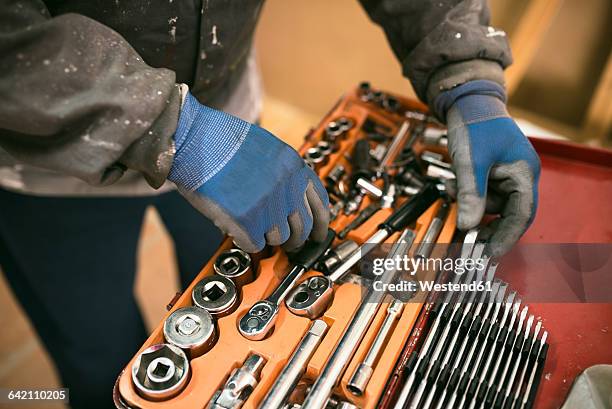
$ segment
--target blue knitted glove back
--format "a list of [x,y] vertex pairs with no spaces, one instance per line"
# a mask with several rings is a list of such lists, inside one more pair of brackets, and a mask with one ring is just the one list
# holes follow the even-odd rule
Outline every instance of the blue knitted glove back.
[[175,136],[176,152],[173,165],[168,178],[175,183],[190,203],[208,217],[222,230],[232,236],[238,245],[247,252],[258,252],[266,245],[284,245],[285,249],[290,250],[300,246],[308,237],[321,242],[326,236],[329,219],[327,194],[316,174],[309,168],[295,150],[264,129],[227,114],[203,106],[192,96],[188,94],[181,112]]
[[533,221],[536,212],[538,197],[537,187],[540,171],[539,159],[531,144],[507,112],[505,105],[505,94],[503,88],[496,83],[488,81],[472,81],[441,94],[436,98],[434,110],[445,115],[448,127],[449,147],[456,176],[456,192],[458,204],[458,227],[464,231],[477,226],[486,212],[501,215],[481,232],[489,239],[488,251],[493,257],[507,252],[522,235]]

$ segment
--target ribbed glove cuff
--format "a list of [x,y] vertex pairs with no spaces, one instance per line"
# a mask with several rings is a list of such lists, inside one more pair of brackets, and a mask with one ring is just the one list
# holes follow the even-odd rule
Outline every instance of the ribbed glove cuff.
[[174,138],[176,153],[168,178],[179,186],[190,191],[196,190],[218,173],[232,158],[244,141],[249,131],[251,124],[228,114],[207,107],[199,103],[194,96],[187,92],[180,114]]
[[506,100],[506,96],[504,88],[496,82],[484,80],[477,80],[468,82],[438,95],[435,100],[433,106],[436,115],[440,118],[446,118],[448,112],[454,105],[458,108],[465,123],[479,122],[484,120],[509,116],[505,106]]

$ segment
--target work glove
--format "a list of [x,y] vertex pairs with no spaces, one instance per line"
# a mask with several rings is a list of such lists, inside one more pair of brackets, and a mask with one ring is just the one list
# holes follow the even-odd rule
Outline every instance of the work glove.
[[445,116],[448,130],[449,149],[456,177],[455,192],[458,204],[458,229],[465,230],[477,227],[486,212],[501,215],[480,231],[488,242],[486,253],[492,256],[499,256],[510,250],[534,220],[538,199],[537,185],[540,173],[540,161],[532,145],[507,112],[505,104],[506,97],[503,87],[495,82],[480,80],[466,83],[440,94],[435,100],[434,109],[440,116]]
[[316,174],[309,168],[295,150],[264,129],[222,112],[203,106],[191,94],[187,93],[179,117],[178,125],[174,137],[176,152],[168,178],[177,185],[179,191],[193,206],[210,219],[223,231],[233,237],[236,244],[245,251],[253,253],[262,250],[266,244],[274,246],[281,245],[288,251],[299,247],[309,236],[316,241],[323,241],[326,236],[329,218],[327,193]]

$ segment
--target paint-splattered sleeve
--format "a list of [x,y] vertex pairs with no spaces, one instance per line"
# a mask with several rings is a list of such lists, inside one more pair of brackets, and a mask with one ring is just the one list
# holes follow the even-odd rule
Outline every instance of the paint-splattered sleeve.
[[490,14],[485,0],[437,0],[433,1],[409,0],[359,0],[372,20],[382,27],[393,50],[401,64],[404,75],[410,79],[417,94],[424,102],[431,104],[439,93],[471,80],[481,79],[491,80],[503,84],[503,69],[512,63],[512,59],[505,32],[489,26]]
[[127,167],[142,172],[152,187],[159,187],[166,178],[174,156],[172,137],[176,127],[180,106],[180,94],[173,71],[149,67],[120,35],[106,26],[81,15],[67,14],[51,18],[43,3],[36,0],[2,1],[0,8],[0,136],[0,145],[17,161],[75,176],[95,185],[111,184],[118,179]]

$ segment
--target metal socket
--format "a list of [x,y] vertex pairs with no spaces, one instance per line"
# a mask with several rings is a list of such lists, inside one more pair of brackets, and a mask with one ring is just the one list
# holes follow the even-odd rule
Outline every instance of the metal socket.
[[318,142],[316,147],[318,148],[321,153],[325,156],[327,156],[331,155],[334,150],[334,146],[329,142],[323,140]]
[[221,253],[216,259],[213,267],[216,274],[231,279],[235,284],[239,288],[255,280],[255,276],[252,266],[252,261],[250,255],[242,250],[234,248]]
[[239,299],[236,286],[232,280],[221,275],[214,274],[204,278],[196,284],[192,292],[192,299],[195,305],[209,312],[212,316],[221,317],[231,314],[237,308]]
[[422,135],[422,140],[425,145],[437,146],[446,147],[448,144],[447,132],[445,129],[433,127],[426,127]]
[[165,344],[157,344],[148,348],[137,357],[132,366],[132,381],[138,393],[143,397],[150,400],[159,401],[168,399],[175,396],[181,392],[187,383],[189,378],[190,368],[186,354],[179,348],[173,345]]
[[398,100],[394,97],[393,96],[385,95],[382,100],[381,104],[384,109],[390,112],[396,112],[400,109],[400,104]]
[[343,126],[339,122],[335,121],[330,121],[327,125],[325,129],[325,139],[332,143],[337,143],[342,137],[345,132]]
[[313,170],[317,171],[323,166],[327,163],[327,158],[317,147],[313,147],[308,149],[303,159],[310,165]]
[[345,260],[353,253],[358,250],[359,246],[355,241],[351,240],[345,240],[339,244],[334,248],[330,249],[319,264],[318,267],[325,275],[329,274],[333,271]]
[[198,357],[210,350],[216,341],[216,329],[211,314],[207,311],[198,307],[191,306],[178,309],[171,314],[164,322],[163,333],[167,342],[177,347],[182,349],[192,358]]
[[354,127],[354,121],[351,119],[347,117],[341,117],[336,121],[340,127],[344,134],[350,130]]
[[328,174],[325,179],[327,185],[332,186],[333,186],[337,185],[344,176],[346,174],[346,170],[344,166],[342,165],[336,165]]

